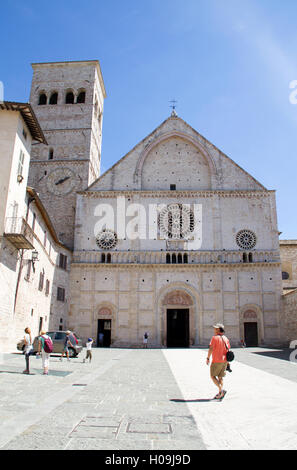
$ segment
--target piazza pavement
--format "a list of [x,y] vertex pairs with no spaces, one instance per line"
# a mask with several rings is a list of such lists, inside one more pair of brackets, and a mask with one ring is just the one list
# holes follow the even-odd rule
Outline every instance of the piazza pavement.
[[85,349],[77,358],[61,362],[58,356],[51,356],[49,377],[42,375],[41,362],[34,357],[30,359],[31,375],[22,374],[25,364],[24,356],[20,353],[5,354],[0,355],[0,450],[165,450],[274,450],[297,449],[297,364],[289,360],[290,350],[259,348],[234,349],[236,358],[232,365],[232,373],[227,373],[224,386],[227,391],[225,399],[221,402],[212,400],[217,391],[209,376],[209,368],[205,362],[207,349],[140,349],[94,348],[92,363],[83,363]]

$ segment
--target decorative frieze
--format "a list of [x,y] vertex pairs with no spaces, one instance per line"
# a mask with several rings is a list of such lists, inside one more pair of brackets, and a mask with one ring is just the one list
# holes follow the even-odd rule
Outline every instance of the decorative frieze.
[[[73,263],[102,264],[105,266],[114,264],[118,265],[123,264],[151,265],[156,264],[160,265],[164,264],[176,267],[182,265],[186,266],[197,265],[232,265],[253,266],[257,264],[265,265],[268,263],[281,263],[278,250],[269,251],[255,250],[250,252],[253,257],[242,256],[246,253],[242,251],[229,251],[225,250],[211,251],[204,251],[200,250],[196,252],[190,251],[181,251],[181,253],[176,252],[175,263],[172,262],[172,251],[170,251],[170,263],[166,252],[160,251],[111,251],[107,253],[100,251],[75,251],[73,257]],[[249,258],[253,262],[247,262]]]
[[250,199],[255,198],[260,199],[264,197],[269,197],[276,192],[273,190],[233,190],[223,190],[199,191],[175,190],[174,192],[169,190],[153,190],[155,191],[131,189],[133,190],[117,190],[93,191],[89,190],[83,191],[78,191],[78,194],[83,195],[84,197],[97,199],[106,198],[116,198],[120,196],[125,196],[126,198],[130,198],[134,195],[140,195],[144,198],[167,198],[176,200],[184,198],[212,198],[216,196],[223,197],[247,198]]

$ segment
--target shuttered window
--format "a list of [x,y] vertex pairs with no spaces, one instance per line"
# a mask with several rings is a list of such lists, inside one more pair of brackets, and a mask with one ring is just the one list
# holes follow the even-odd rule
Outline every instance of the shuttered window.
[[39,288],[37,288],[41,291],[43,290],[44,282],[44,272],[40,272],[39,284]]
[[65,302],[65,289],[61,287],[58,287],[57,290],[57,300],[60,301]]
[[23,172],[24,160],[25,155],[23,151],[21,149],[20,153],[18,167],[18,175],[23,176]]
[[59,258],[59,267],[66,270],[67,268],[67,256],[62,254],[63,253],[60,253]]

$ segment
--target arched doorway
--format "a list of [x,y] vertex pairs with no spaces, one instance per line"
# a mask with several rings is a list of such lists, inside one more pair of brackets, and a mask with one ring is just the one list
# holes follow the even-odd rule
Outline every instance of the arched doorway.
[[258,306],[246,306],[241,309],[241,316],[240,323],[241,333],[241,337],[244,341],[247,347],[255,347],[259,346],[259,342],[263,342],[262,339],[262,327],[263,329],[262,321],[262,317],[261,312]]
[[95,321],[94,328],[96,332],[96,341],[97,347],[110,347],[113,342],[114,320],[114,309],[110,306],[105,305],[98,308],[98,312],[94,319]]
[[168,292],[164,296],[161,303],[162,313],[161,339],[162,345],[169,347],[183,348],[187,348],[195,343],[194,309],[194,301],[192,295],[183,289],[175,289]]
[[254,311],[249,310],[244,313],[244,340],[247,347],[257,347],[258,345],[258,326],[257,315]]

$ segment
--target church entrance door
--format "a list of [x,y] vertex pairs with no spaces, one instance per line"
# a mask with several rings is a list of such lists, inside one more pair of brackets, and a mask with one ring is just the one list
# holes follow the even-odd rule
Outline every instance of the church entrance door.
[[185,348],[189,348],[189,309],[167,309],[167,347]]
[[246,346],[251,347],[257,347],[258,345],[258,326],[257,322],[246,322],[248,323],[244,323],[244,334]]
[[99,319],[98,321],[97,342],[97,346],[100,347],[110,347],[111,343],[111,320]]

